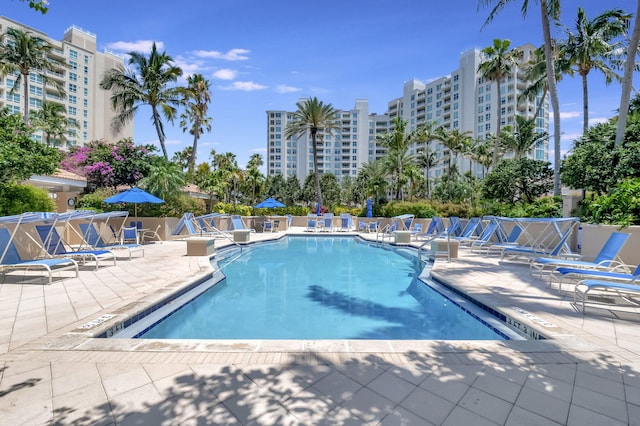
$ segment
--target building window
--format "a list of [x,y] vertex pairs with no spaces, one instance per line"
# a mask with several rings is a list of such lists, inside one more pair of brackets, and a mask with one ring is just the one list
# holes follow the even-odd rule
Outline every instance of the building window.
[[69,114],[71,115],[75,115],[73,116],[77,115],[77,108],[75,107],[69,107]]
[[485,126],[485,131],[490,131],[491,129],[491,125],[490,123],[486,123]]
[[69,80],[72,81],[77,81],[77,74],[72,72],[70,72],[69,75]]
[[83,80],[85,85],[88,85],[88,77],[84,77]]
[[78,92],[77,91],[77,85],[75,84],[69,84],[69,92],[74,93]]
[[31,82],[42,84],[43,83],[43,79],[41,75],[32,73],[29,76]]
[[70,49],[69,52],[69,58],[72,59],[77,59],[78,57],[78,52]]
[[76,61],[69,61],[70,68],[74,70],[77,70],[77,67],[78,65]]
[[43,92],[43,91],[42,87],[41,87],[30,85],[29,88],[29,92],[31,95],[42,96]]
[[40,108],[41,108],[43,103],[41,99],[35,98],[29,98],[29,105],[33,107]]
[[10,94],[12,93],[7,92],[6,98],[8,101],[19,102],[20,102],[20,94],[16,93]]
[[69,95],[68,99],[69,103],[75,105],[77,101],[77,97],[73,95]]

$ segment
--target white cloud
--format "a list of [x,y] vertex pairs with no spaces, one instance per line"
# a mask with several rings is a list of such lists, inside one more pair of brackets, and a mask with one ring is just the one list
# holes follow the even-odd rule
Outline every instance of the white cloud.
[[246,60],[250,58],[246,55],[251,52],[250,50],[238,48],[233,48],[235,49],[231,49],[225,53],[218,51],[212,51],[198,50],[193,52],[194,55],[198,57],[207,58],[220,59],[232,61]]
[[276,86],[275,91],[278,93],[289,93],[298,92],[302,90],[302,89],[297,87],[285,85],[280,85]]
[[165,141],[165,145],[181,145],[184,143],[180,140],[174,139],[168,139],[166,140]]
[[249,81],[244,82],[240,81],[234,81],[230,86],[222,87],[223,90],[233,90],[250,91],[263,90],[268,88],[268,86],[263,85]]
[[267,149],[265,148],[254,148],[250,150],[250,152],[257,153],[267,153]]
[[[153,40],[139,40],[131,42],[120,41],[106,44],[105,47],[110,50],[125,52],[135,51],[136,52],[147,52],[151,51],[152,46],[154,42]],[[156,48],[160,50],[164,49],[164,43],[156,41]]]
[[593,117],[595,118],[590,118],[588,121],[588,125],[591,126],[601,123],[605,123],[609,121],[609,118],[605,117]]
[[238,73],[236,70],[228,69],[221,69],[216,71],[211,75],[214,77],[223,80],[231,80],[235,79]]
[[580,117],[582,116],[582,113],[580,112],[575,111],[572,111],[568,112],[560,112],[560,118],[563,119],[568,119]]

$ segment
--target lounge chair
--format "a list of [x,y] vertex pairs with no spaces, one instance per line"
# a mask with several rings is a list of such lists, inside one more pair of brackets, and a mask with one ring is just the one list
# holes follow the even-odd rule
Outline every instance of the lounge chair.
[[318,229],[318,223],[321,218],[315,214],[308,214],[307,217],[307,226],[305,230],[305,231],[312,232],[316,232]]
[[51,284],[53,279],[52,275],[54,271],[75,270],[75,277],[79,277],[79,270],[77,262],[70,258],[56,258],[44,259],[26,260],[22,259],[15,245],[12,240],[12,235],[7,228],[0,228],[0,271],[23,270],[43,269],[47,272],[48,278],[48,283]]
[[346,213],[342,213],[340,216],[340,226],[339,231],[351,231],[352,227],[352,218],[350,214]]
[[333,220],[334,216],[333,213],[325,213],[322,219],[322,230],[326,231],[327,232],[333,232]]
[[418,235],[420,235],[422,232],[422,224],[420,223],[413,223],[413,224],[412,228],[409,229],[411,233],[411,237],[414,239],[417,239]]
[[490,242],[492,241],[483,242],[479,242],[476,244],[472,244],[472,251],[476,252],[481,253],[491,254],[492,252],[501,251],[506,248],[515,247],[520,236],[522,231],[521,226],[515,225],[505,240],[498,243]]
[[139,245],[139,233],[137,227],[123,227],[120,236],[120,243],[124,245],[125,244],[135,244]]
[[446,231],[448,235],[453,236],[460,236],[461,233],[463,228],[462,229],[461,223],[459,217],[455,216],[451,216],[448,218],[449,222],[448,227]]
[[489,223],[484,229],[482,233],[479,238],[462,239],[458,239],[459,243],[459,247],[468,247],[472,249],[479,246],[489,243],[498,229],[498,225],[495,223]]
[[632,272],[628,272],[628,265],[617,265],[613,270],[590,269],[563,267],[557,268],[550,273],[549,284],[551,286],[555,278],[559,286],[559,291],[562,291],[562,285],[565,278],[577,280],[591,279],[613,281],[628,282],[637,280],[640,276],[640,263]]
[[545,270],[552,269],[563,266],[589,269],[608,268],[612,266],[617,262],[622,263],[617,260],[619,253],[631,234],[617,232],[613,232],[609,237],[593,261],[589,261],[566,259],[551,257],[539,257],[534,259],[529,266],[532,274],[536,271],[541,275]]
[[623,299],[636,305],[640,304],[634,297],[640,297],[640,286],[636,280],[626,283],[602,280],[596,280],[591,279],[582,281],[575,287],[574,294],[574,303],[576,303],[579,296],[582,302],[582,312],[584,315],[585,309],[585,303],[588,297],[591,292],[596,292],[612,294],[623,298]]
[[159,233],[161,226],[162,225],[158,224],[155,230],[153,230],[149,229],[142,232],[141,239],[140,243],[144,244],[145,240],[150,239],[156,240],[160,242],[162,245],[162,239]]
[[252,232],[256,232],[254,228],[249,228],[245,225],[243,220],[241,216],[239,215],[233,215],[232,214],[231,219],[232,230],[249,230]]
[[566,231],[557,242],[555,246],[550,249],[545,249],[540,247],[528,246],[510,246],[502,248],[501,259],[502,261],[507,256],[522,257],[528,260],[532,258],[538,258],[541,256],[550,256],[558,259],[562,256],[572,256],[572,253],[563,253],[566,242],[571,233]]
[[435,238],[439,235],[444,234],[445,230],[444,224],[441,217],[437,216],[433,216],[431,220],[427,229],[424,233],[419,233],[415,234],[416,238],[427,239]]
[[458,240],[463,239],[471,239],[474,235],[478,229],[481,223],[481,219],[478,217],[471,217],[465,226],[462,230],[459,236],[454,236],[453,238]]
[[36,231],[42,242],[44,250],[50,255],[56,257],[63,257],[76,259],[83,263],[89,260],[95,262],[96,271],[100,265],[100,261],[108,261],[115,265],[116,263],[116,257],[114,253],[108,250],[81,250],[77,251],[71,250],[67,250],[68,245],[63,241],[54,225],[35,225]]
[[372,221],[374,222],[369,222],[367,228],[367,232],[373,233],[377,233],[379,231],[380,227],[381,221]]
[[144,255],[144,247],[140,244],[106,244],[102,239],[99,232],[98,232],[93,223],[80,223],[79,227],[81,231],[83,239],[88,246],[94,249],[119,250],[126,250],[129,259],[132,258],[133,253],[140,252],[142,258]]
[[391,223],[386,225],[380,230],[379,234],[380,238],[384,241],[385,238],[388,237],[390,238],[394,236],[394,232],[398,230],[399,226],[397,221],[395,221]]

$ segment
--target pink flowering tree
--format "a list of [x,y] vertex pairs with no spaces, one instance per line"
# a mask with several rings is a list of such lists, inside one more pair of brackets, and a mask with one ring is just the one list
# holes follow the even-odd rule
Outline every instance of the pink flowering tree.
[[126,138],[112,144],[103,140],[93,141],[82,147],[73,148],[62,162],[61,167],[66,170],[88,178],[89,193],[98,188],[115,188],[122,185],[133,187],[148,174],[152,164],[158,158],[153,152],[157,149],[151,145],[134,145],[131,138]]

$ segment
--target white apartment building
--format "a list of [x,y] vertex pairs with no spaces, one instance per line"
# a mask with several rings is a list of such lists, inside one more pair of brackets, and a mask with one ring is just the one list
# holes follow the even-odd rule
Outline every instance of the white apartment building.
[[[425,83],[415,79],[405,82],[402,96],[389,102],[385,114],[371,114],[367,116],[368,135],[356,134],[354,126],[344,126],[343,131],[351,127],[354,131],[347,137],[342,136],[340,142],[358,140],[357,148],[352,151],[351,167],[348,173],[344,173],[344,169],[338,169],[342,174],[335,173],[334,164],[325,160],[320,162],[319,169],[324,173],[334,173],[340,178],[341,174],[357,175],[357,169],[362,163],[380,158],[384,155],[386,149],[376,143],[376,137],[392,129],[391,119],[399,117],[408,122],[407,131],[413,131],[419,124],[431,122],[449,129],[457,129],[461,132],[468,132],[473,139],[484,139],[497,131],[497,90],[495,82],[486,81],[477,70],[483,60],[480,49],[472,49],[460,55],[459,67],[448,75]],[[287,154],[285,162],[284,152],[276,151],[278,142],[285,144],[288,152],[290,143],[295,146],[296,141],[285,140],[283,133],[286,126],[286,119],[279,120],[277,126],[273,121],[290,115],[284,111],[268,111],[268,148],[267,169],[269,174],[297,175],[302,182],[312,168],[311,148],[304,138],[298,140],[298,154],[309,154],[303,158]],[[516,114],[532,119],[542,95],[533,100],[519,99],[519,95],[528,87],[523,67],[532,57],[535,46],[527,44],[516,48],[524,52],[519,63],[501,83],[501,126],[514,125]],[[411,155],[428,148],[440,160],[450,157],[449,150],[440,142],[430,141],[427,148],[423,142],[410,147]],[[478,178],[483,174],[482,166],[458,154],[458,169],[462,174],[470,170]],[[536,132],[549,132],[548,100],[545,100],[536,117]],[[549,139],[532,149],[528,157],[548,161]],[[438,160],[438,165],[430,170],[430,178],[440,178],[448,165]],[[358,105],[367,105],[367,100],[357,100],[355,109],[359,111]],[[366,142],[366,149],[359,149]],[[305,144],[301,152],[301,143]],[[279,117],[271,116],[278,113]]]
[[[29,84],[29,110],[39,110],[45,102],[52,102],[63,105],[67,112],[67,117],[74,119],[77,124],[77,128],[70,126],[67,130],[66,141],[59,147],[66,149],[71,146],[83,145],[92,140],[104,139],[108,141],[116,141],[126,137],[133,137],[133,121],[126,125],[118,134],[114,134],[111,127],[111,122],[114,115],[110,103],[110,93],[100,88],[99,84],[107,70],[125,65],[123,58],[107,51],[98,53],[95,34],[75,26],[68,28],[65,32],[62,40],[58,41],[35,29],[31,28],[5,17],[0,17],[0,34],[4,34],[8,28],[16,28],[30,32],[48,42],[54,47],[51,54],[56,55],[56,59],[66,62],[69,66],[47,74],[48,78],[54,80],[63,86],[66,96],[61,96],[53,86],[45,84],[39,75],[32,73],[27,81],[20,84]],[[0,107],[7,107],[10,112],[22,114],[23,103],[22,90],[18,87],[11,93],[16,81],[15,74],[0,78]],[[33,136],[37,139],[42,140],[43,135],[39,132]]]
[[[335,119],[336,128],[328,132],[319,132],[317,138],[318,160],[318,168],[320,173],[333,173],[339,180],[345,176],[356,177],[360,164],[369,158],[369,117],[367,100],[357,99],[352,110],[338,110]],[[295,174],[302,183],[313,170],[313,149],[310,134],[302,135],[286,139],[285,134],[286,125],[293,120],[293,112],[269,110],[267,114],[268,146],[266,162],[268,175],[281,174],[286,178]]]

